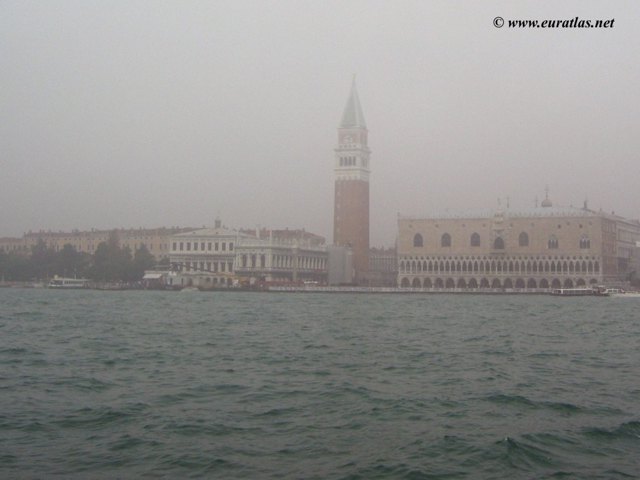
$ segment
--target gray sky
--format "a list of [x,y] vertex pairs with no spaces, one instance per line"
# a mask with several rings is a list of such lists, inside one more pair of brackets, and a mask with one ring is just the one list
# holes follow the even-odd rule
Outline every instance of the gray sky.
[[[394,243],[397,214],[420,215],[446,210],[496,207],[498,198],[510,197],[511,209],[533,207],[536,195],[542,200],[547,183],[556,204],[581,206],[586,196],[591,206],[635,218],[639,217],[640,180],[640,4],[636,1],[599,2],[577,1],[263,1],[1,1],[0,10],[0,236],[19,236],[26,230],[211,225],[218,214],[228,227],[304,228],[332,239],[333,158],[338,126],[354,72],[368,128],[371,151],[371,241],[374,246]],[[495,29],[495,16],[511,19],[615,19],[614,29]]]

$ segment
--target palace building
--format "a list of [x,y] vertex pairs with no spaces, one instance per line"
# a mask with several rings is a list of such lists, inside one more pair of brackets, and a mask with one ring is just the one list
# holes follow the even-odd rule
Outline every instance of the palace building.
[[179,274],[170,279],[172,285],[184,286],[190,285],[206,288],[231,287],[242,283],[249,285],[259,283],[276,284],[283,283],[312,282],[324,285],[327,281],[327,250],[324,237],[298,229],[288,229],[232,230],[222,226],[220,220],[216,220],[214,228],[205,228],[175,235],[171,238],[170,263],[172,270]]
[[353,255],[354,283],[364,283],[369,266],[369,199],[370,151],[368,147],[368,134],[354,79],[338,131],[338,145],[335,151],[335,162],[334,171],[335,185],[334,208],[334,233],[333,242],[336,247],[350,247]]
[[30,255],[33,247],[42,241],[50,248],[56,251],[62,250],[65,245],[70,245],[77,251],[81,253],[94,254],[100,243],[107,242],[110,236],[115,234],[121,247],[130,249],[133,253],[144,245],[157,261],[168,258],[170,250],[169,243],[171,236],[177,233],[193,230],[192,228],[166,227],[149,229],[138,228],[105,230],[94,229],[87,231],[74,230],[69,232],[62,232],[42,231],[25,233],[22,238],[0,238],[0,250],[9,253],[14,253],[26,256]]
[[640,222],[583,208],[554,207],[547,197],[540,208],[518,212],[502,209],[492,212],[470,214],[460,213],[418,218],[398,217],[398,286],[415,288],[536,290],[554,288],[572,288],[596,284],[624,282],[640,268]]

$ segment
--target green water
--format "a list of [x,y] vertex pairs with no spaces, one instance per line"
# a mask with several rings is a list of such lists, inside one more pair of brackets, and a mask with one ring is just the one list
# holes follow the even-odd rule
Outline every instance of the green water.
[[344,479],[637,478],[640,474],[640,301],[631,299],[520,296],[290,294],[59,291],[0,289],[0,478],[287,478]]

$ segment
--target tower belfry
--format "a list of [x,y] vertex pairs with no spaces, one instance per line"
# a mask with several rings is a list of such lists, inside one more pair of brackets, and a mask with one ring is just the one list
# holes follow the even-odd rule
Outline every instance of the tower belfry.
[[357,91],[354,77],[349,95],[338,130],[338,145],[335,151],[334,175],[335,179],[334,218],[334,244],[338,246],[348,246],[352,248],[355,274],[355,282],[361,283],[368,269],[369,233],[369,199],[370,151],[368,147],[368,132]]

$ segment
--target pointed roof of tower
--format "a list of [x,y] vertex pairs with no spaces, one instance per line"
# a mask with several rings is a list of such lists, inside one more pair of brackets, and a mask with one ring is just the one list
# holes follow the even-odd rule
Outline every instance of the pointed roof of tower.
[[357,92],[355,81],[355,75],[352,82],[350,94],[345,107],[340,125],[340,128],[350,128],[357,127],[366,128],[366,124]]

